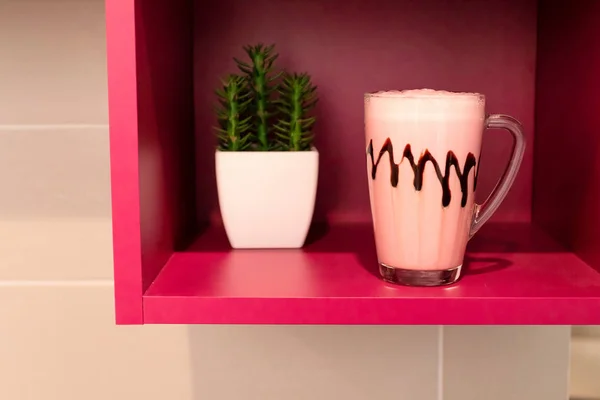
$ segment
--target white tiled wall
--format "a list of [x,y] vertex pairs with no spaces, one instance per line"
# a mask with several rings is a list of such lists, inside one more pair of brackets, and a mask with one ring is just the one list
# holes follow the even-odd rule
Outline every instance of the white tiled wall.
[[600,399],[600,327],[596,326],[578,326],[573,328],[573,336],[571,346],[571,384],[570,391],[573,398],[580,399]]
[[553,328],[545,327],[521,327],[509,326],[485,327],[445,327],[445,349],[443,362],[444,370],[444,399],[450,400],[479,399],[566,399],[568,394],[567,367],[569,363],[569,349],[567,345],[570,337],[570,329],[566,327]]
[[66,123],[89,124],[107,123],[106,72],[103,9],[103,2],[98,0],[0,0],[0,124],[59,124]]
[[565,400],[567,388],[568,328],[518,327],[312,327],[170,326],[116,327],[113,322],[106,80],[103,0],[0,0],[0,181],[2,189],[0,201],[0,400],[164,400],[251,400],[390,399],[399,400]]

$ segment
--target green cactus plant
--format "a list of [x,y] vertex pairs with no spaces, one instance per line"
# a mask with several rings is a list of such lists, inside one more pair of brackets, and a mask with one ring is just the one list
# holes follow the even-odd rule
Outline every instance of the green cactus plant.
[[219,141],[219,149],[225,151],[240,151],[248,149],[252,143],[251,121],[252,116],[246,116],[248,107],[252,99],[245,77],[231,74],[222,80],[222,88],[215,91],[219,104],[217,108],[217,112],[218,126],[214,127]]
[[272,82],[279,78],[280,74],[273,74],[273,64],[278,57],[278,53],[274,53],[274,45],[264,46],[262,43],[254,46],[244,46],[244,49],[250,60],[250,64],[235,58],[234,59],[238,67],[246,76],[252,95],[251,109],[250,111],[253,116],[253,128],[256,142],[254,145],[256,150],[265,151],[272,149],[271,131],[269,120],[274,114],[273,103],[271,99],[276,89],[276,85]]
[[309,115],[311,110],[316,104],[318,100],[317,93],[317,87],[311,83],[311,77],[306,73],[295,73],[291,74],[286,72],[278,91],[280,95],[278,102],[279,117],[277,122],[274,126],[275,132],[280,149],[291,151],[303,151],[310,150],[312,146],[314,137],[312,128],[316,121],[315,117]]

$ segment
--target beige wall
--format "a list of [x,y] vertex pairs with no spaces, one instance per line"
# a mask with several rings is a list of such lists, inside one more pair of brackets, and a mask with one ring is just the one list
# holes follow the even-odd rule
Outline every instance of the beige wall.
[[571,350],[570,393],[574,399],[600,399],[600,326],[578,326],[573,328],[572,333]]
[[205,399],[258,400],[383,399],[408,400],[562,400],[566,399],[569,329],[565,327],[286,327],[174,326],[116,327],[113,321],[106,85],[103,1],[99,0],[0,0],[0,179],[2,190],[0,201],[0,400],[105,400],[158,399],[195,400]]

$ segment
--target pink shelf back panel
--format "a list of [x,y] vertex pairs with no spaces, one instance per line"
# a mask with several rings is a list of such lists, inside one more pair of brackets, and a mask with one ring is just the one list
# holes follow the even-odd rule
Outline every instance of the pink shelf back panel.
[[[255,0],[251,2],[232,0],[196,0],[195,5],[194,67],[195,79],[197,175],[198,211],[200,220],[219,219],[214,174],[214,138],[212,134],[214,91],[224,73],[237,72],[232,57],[244,58],[243,45],[260,42],[275,43],[280,54],[279,66],[293,70],[309,72],[318,86],[321,100],[317,109],[316,141],[321,163],[316,219],[335,222],[370,221],[365,160],[366,145],[363,128],[363,94],[370,91],[425,87],[458,91],[474,91],[486,94],[489,112],[510,114],[524,123],[528,144],[527,153],[516,183],[495,219],[499,221],[529,221],[531,209],[531,178],[533,161],[536,22],[536,0],[498,0],[453,2],[434,0],[415,1],[311,0]],[[491,191],[507,162],[512,144],[510,134],[493,130],[485,135],[477,198],[482,201]]]
[[539,36],[536,109],[537,143],[535,154],[534,209],[534,218],[589,264],[600,270],[600,12],[600,1],[583,0],[569,3],[568,8],[564,2],[556,1],[541,2]]
[[194,170],[193,103],[192,22],[191,1],[138,1],[136,17],[138,104],[139,135],[138,152],[140,171],[139,175],[140,189],[142,253],[144,290],[153,281],[174,250],[184,248],[195,231]]

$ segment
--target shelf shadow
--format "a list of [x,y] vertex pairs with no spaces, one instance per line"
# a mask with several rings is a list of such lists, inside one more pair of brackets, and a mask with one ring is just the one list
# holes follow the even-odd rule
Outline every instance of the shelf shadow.
[[[467,248],[467,253],[560,253],[569,252],[566,248],[554,240],[541,229],[528,223],[490,223],[482,228],[470,241]],[[331,251],[337,251],[341,252],[354,250],[356,246],[361,247],[375,247],[373,229],[370,224],[352,224],[331,226],[325,223],[313,224],[310,230],[305,245],[305,250],[310,252]]]
[[[309,252],[350,252],[355,254],[360,264],[373,276],[380,278],[374,238],[371,227],[366,224],[340,227],[332,227],[326,224],[316,224],[311,227],[305,246],[304,251]],[[479,252],[506,253],[544,250],[549,251],[558,248],[549,243],[543,243],[535,233],[531,234],[531,230],[516,224],[513,226],[506,226],[482,232],[481,239],[473,246]],[[497,256],[479,256],[468,251],[464,260],[465,275],[476,275],[498,271],[509,267],[513,264],[507,259]],[[503,236],[510,233],[514,236]],[[333,236],[337,240],[332,240]]]
[[[465,275],[476,275],[498,271],[510,267],[512,263],[501,254],[518,253],[562,253],[568,251],[538,228],[530,224],[514,223],[492,223],[485,226],[475,236],[468,245],[465,260]],[[364,223],[360,224],[330,225],[326,223],[315,223],[310,228],[305,245],[302,249],[290,249],[268,250],[277,252],[298,251],[309,253],[353,253],[362,267],[372,275],[379,278],[379,274],[373,230],[371,224]],[[197,240],[185,251],[192,252],[227,252],[232,251],[223,227],[203,225]]]
[[464,270],[464,275],[477,275],[499,271],[509,267],[512,265],[512,261],[498,257],[477,257],[467,254],[465,257],[463,266]]
[[207,223],[202,223],[198,228],[195,238],[184,251],[189,252],[224,252],[233,251],[230,245],[225,231],[222,226],[214,226]]
[[310,228],[305,242],[305,247],[312,247],[317,246],[318,248],[318,243],[326,237],[330,231],[330,225],[326,223],[313,223]]
[[566,248],[553,239],[545,232],[540,228],[530,223],[488,223],[482,227],[480,231],[472,238],[468,245],[467,250],[468,253],[560,253],[569,252]]
[[[569,251],[550,237],[539,228],[529,224],[515,223],[493,223],[483,227],[468,244],[467,253],[562,253]],[[374,251],[375,245],[372,226],[364,223],[358,224],[342,224],[330,225],[326,223],[315,223],[310,228],[303,251],[312,252],[351,252],[367,248]],[[184,251],[203,252],[228,251],[232,250],[222,226],[211,226],[204,224],[199,227],[194,240]]]
[[332,226],[326,223],[316,223],[311,226],[303,250],[308,253],[335,252],[354,254],[362,267],[373,276],[380,278],[378,267],[375,244],[372,226],[367,224],[358,224],[338,225]]
[[[212,397],[206,393],[216,393],[212,398],[267,399],[286,399],[284,387],[293,388],[297,399],[326,398],[314,394],[321,392],[314,387],[323,384],[335,389],[327,389],[343,393],[332,398],[344,399],[347,392],[362,391],[366,384],[375,387],[387,384],[387,372],[396,368],[400,355],[408,354],[418,358],[420,354],[428,355],[427,348],[434,339],[438,328],[434,326],[370,325],[189,325],[185,327],[189,347],[186,351],[191,365],[188,378],[194,395],[189,400],[205,400]],[[357,359],[378,360],[369,365],[367,374],[364,363],[351,361]],[[296,382],[299,375],[306,384],[299,385],[284,381]],[[353,385],[348,389],[337,389],[341,385]],[[272,384],[273,379],[282,380],[276,385]],[[420,369],[411,376],[419,377]],[[415,351],[415,342],[418,348],[423,351]],[[323,369],[328,379],[323,379]]]

